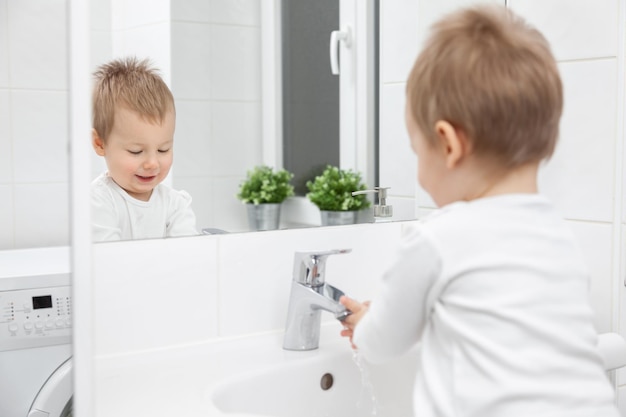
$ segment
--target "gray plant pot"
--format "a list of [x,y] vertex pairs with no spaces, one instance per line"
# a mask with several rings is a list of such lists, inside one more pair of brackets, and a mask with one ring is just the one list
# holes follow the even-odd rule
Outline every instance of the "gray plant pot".
[[249,227],[252,231],[275,230],[279,228],[280,220],[280,213],[281,203],[268,203],[266,204],[247,204],[247,211]]
[[357,217],[357,211],[330,211],[320,210],[321,216],[321,220],[322,226],[343,225],[355,224]]

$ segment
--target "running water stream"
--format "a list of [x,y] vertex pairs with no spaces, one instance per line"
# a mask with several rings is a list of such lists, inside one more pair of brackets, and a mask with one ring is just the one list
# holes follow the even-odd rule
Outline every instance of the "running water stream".
[[352,356],[354,362],[359,370],[361,377],[361,390],[357,404],[357,408],[359,411],[359,416],[366,417],[370,416],[374,417],[378,416],[378,403],[374,391],[367,365],[358,351],[355,349]]

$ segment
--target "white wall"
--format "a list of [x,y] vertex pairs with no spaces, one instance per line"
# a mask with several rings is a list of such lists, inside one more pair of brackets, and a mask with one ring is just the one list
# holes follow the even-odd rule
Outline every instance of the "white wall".
[[[360,300],[371,297],[373,285],[392,258],[401,235],[402,223],[343,226],[169,239],[98,244],[94,246],[94,328],[96,360],[209,341],[214,338],[235,337],[270,331],[282,331],[285,325],[295,252],[350,248],[352,253],[328,257],[326,269],[326,281]],[[331,314],[325,314],[323,321],[335,321]],[[364,259],[377,259],[377,262],[360,262]]]
[[66,2],[62,0],[51,0],[43,2],[35,0],[12,1],[0,0],[0,250],[7,249],[67,245],[69,240],[68,145],[68,108]]
[[[617,0],[559,0],[548,2],[540,0],[499,0],[492,3],[505,4],[540,29],[550,42],[559,64],[565,90],[565,106],[561,124],[561,137],[555,156],[540,172],[540,190],[552,199],[579,237],[592,271],[592,303],[596,312],[596,326],[600,332],[619,331],[626,336],[626,302],[623,271],[626,258],[622,236],[626,227],[624,180],[624,60],[624,33],[626,26],[624,3]],[[381,0],[380,159],[380,182],[392,187],[390,200],[401,216],[422,215],[435,207],[432,201],[416,183],[416,161],[409,148],[403,118],[405,81],[430,23],[457,6],[476,3],[471,0],[449,0],[436,2],[425,0]],[[626,417],[626,372],[621,371],[618,378],[621,411]]]
[[247,230],[247,219],[244,205],[236,198],[240,182],[252,167],[262,162],[261,134],[261,57],[260,2],[256,0],[197,0],[171,1],[172,90],[176,98],[177,114],[176,140],[173,184],[175,188],[187,190],[193,197],[193,207],[197,217],[199,228],[214,227],[231,231]]
[[120,57],[134,55],[141,59],[148,57],[159,70],[164,81],[171,86],[171,69],[172,63],[171,46],[170,0],[136,0],[132,1],[124,0],[110,0],[111,47],[112,57]]

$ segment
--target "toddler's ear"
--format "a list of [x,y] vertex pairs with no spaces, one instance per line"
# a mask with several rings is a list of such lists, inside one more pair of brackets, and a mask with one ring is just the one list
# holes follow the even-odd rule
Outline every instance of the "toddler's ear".
[[444,120],[440,120],[435,123],[435,130],[443,149],[446,166],[449,170],[457,167],[464,157],[468,155],[470,151],[470,144],[467,137],[463,131],[459,129],[457,129],[448,122]]
[[92,129],[92,145],[94,149],[94,150],[99,156],[103,156],[105,155],[104,142],[95,129]]

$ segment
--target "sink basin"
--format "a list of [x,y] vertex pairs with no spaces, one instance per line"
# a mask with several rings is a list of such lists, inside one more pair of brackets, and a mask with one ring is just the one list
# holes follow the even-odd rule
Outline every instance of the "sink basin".
[[[412,415],[412,391],[416,362],[416,354],[408,354],[383,365],[372,365],[363,361],[344,344],[331,351],[321,351],[313,357],[307,357],[271,368],[247,373],[228,379],[215,388],[211,396],[212,404],[223,413],[279,417],[370,417],[399,417]],[[298,356],[299,352],[285,352],[286,355]]]
[[[212,389],[209,396],[213,407],[220,413],[242,416],[295,417],[403,417],[412,415],[412,398],[417,355],[414,349],[393,361],[380,365],[372,365],[362,360],[350,348],[346,340],[336,340],[328,343],[317,351],[303,352],[282,351],[282,360],[277,360],[271,365],[227,377]],[[616,334],[604,334],[599,336],[599,349],[607,371],[623,366],[626,362],[626,343],[622,337]]]
[[[403,417],[412,415],[412,391],[418,353],[414,350],[384,365],[358,364],[347,340],[339,336],[340,326],[334,322],[323,325],[319,349],[301,352],[282,350],[283,332],[273,332],[242,338],[224,339],[166,350],[143,351],[130,355],[113,355],[96,358],[97,388],[94,401],[98,406],[94,417],[132,417],[139,416],[164,417],[178,416],[193,417],[251,417],[255,416],[278,417]],[[626,341],[617,334],[600,335],[599,346],[607,370],[616,369],[626,364]]]

